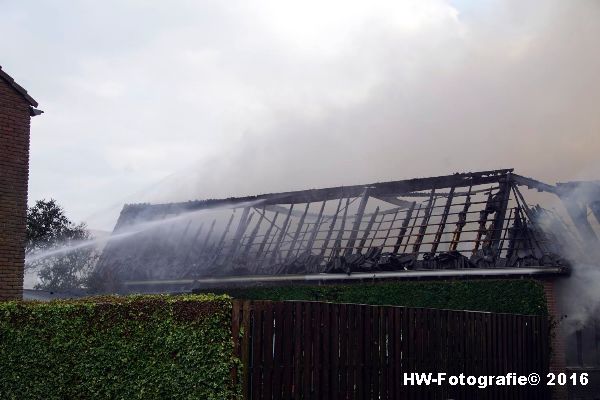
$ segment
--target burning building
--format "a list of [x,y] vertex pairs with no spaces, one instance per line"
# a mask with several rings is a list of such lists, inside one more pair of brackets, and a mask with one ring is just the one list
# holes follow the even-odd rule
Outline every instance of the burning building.
[[[96,270],[99,274],[129,290],[187,290],[214,283],[263,282],[305,280],[377,279],[428,276],[559,275],[569,273],[566,254],[589,243],[577,237],[595,237],[582,204],[566,195],[573,192],[571,185],[550,185],[515,174],[512,169],[505,169],[353,186],[306,190],[245,197],[163,204],[134,204],[124,206],[114,231],[113,239],[106,247]],[[556,211],[528,204],[523,192],[531,189],[563,199],[573,223],[567,223]]]
[[[597,264],[598,240],[595,226],[600,220],[600,182],[573,182],[551,185],[516,174],[512,169],[497,170],[349,186],[266,194],[254,196],[163,204],[131,204],[124,207],[96,268],[96,276],[115,292],[158,292],[255,285],[320,284],[350,281],[371,281],[414,279],[531,278],[543,282],[550,314],[557,320],[561,320],[561,311],[554,302],[555,282],[569,275],[574,265],[580,263]],[[565,371],[565,358],[574,371],[599,366],[600,353],[596,318],[592,317],[583,327],[569,333],[567,342],[556,339],[553,345],[557,355],[550,370]],[[545,205],[532,205],[532,199]]]

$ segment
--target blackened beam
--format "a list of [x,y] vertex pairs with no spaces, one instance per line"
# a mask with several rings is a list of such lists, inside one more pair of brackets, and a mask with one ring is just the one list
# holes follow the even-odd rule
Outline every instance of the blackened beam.
[[[278,212],[282,214],[287,214],[288,210],[288,207],[284,207],[279,205],[269,205],[261,208],[267,211],[274,212]],[[307,222],[312,224],[312,220],[316,221],[319,217],[319,214],[314,213],[310,212],[307,212],[304,218],[310,222]],[[304,212],[300,210],[294,210],[291,214],[292,217],[296,217],[301,218],[304,214]],[[334,215],[321,214],[321,217],[326,221],[330,220]],[[352,215],[348,215],[348,219],[352,219],[356,216]],[[365,215],[370,216],[370,213]],[[328,200],[324,200],[325,203]],[[341,211],[343,212],[343,208]]]
[[409,244],[410,238],[411,238],[419,216],[422,206],[421,202],[420,204],[419,202],[416,215],[414,219],[408,235],[408,238],[403,248],[403,252],[405,252]]
[[260,228],[260,226],[265,216],[264,214],[264,210],[263,210],[258,221],[252,231],[249,237],[244,250],[244,256],[247,256],[254,242]]
[[469,188],[469,193],[465,202],[462,210],[458,215],[459,215],[458,219],[456,223],[456,227],[454,231],[452,240],[449,249],[451,251],[456,251],[464,226],[466,225],[467,215],[469,212],[469,208],[471,204],[471,197],[470,193],[472,188]]
[[511,184],[507,182],[502,182],[500,191],[496,195],[500,200],[499,204],[496,204],[497,208],[493,224],[493,226],[495,229],[492,234],[492,247],[495,251],[499,250],[500,239],[502,235],[502,230],[504,226],[506,217],[506,212],[508,207],[509,199],[510,201]]
[[398,213],[399,211],[397,210],[393,217],[391,221],[389,221],[389,224],[386,235],[383,239],[383,247],[386,247],[387,242],[391,234],[392,229],[394,224],[397,219]]
[[524,223],[523,222],[525,219],[523,215],[523,210],[519,205],[515,209],[515,213],[511,229],[509,229],[508,242],[506,253],[506,258],[509,259],[513,256],[517,240],[515,240],[517,237],[523,230]]
[[425,211],[419,231],[416,237],[415,243],[413,244],[413,248],[412,253],[418,253],[425,233],[429,224],[429,221],[436,198],[435,197],[435,189],[432,189],[430,195]]
[[450,194],[447,199],[442,217],[440,222],[438,226],[438,229],[434,238],[434,242],[432,245],[430,252],[433,256],[436,253],[438,246],[444,232],[445,227],[452,203],[454,188],[451,187]]
[[[279,215],[279,212],[276,212],[273,218],[270,222],[269,228],[268,229],[264,236],[256,255],[256,259],[260,259],[261,256],[266,244],[269,242],[270,236],[273,229],[275,227],[276,221]],[[264,213],[261,214],[264,216]]]
[[540,227],[537,219],[534,214],[532,210],[528,205],[524,198],[522,193],[516,185],[511,185],[512,188],[515,195],[515,199],[517,202],[517,206],[521,208],[528,220],[532,225],[536,234],[530,236],[534,243],[535,242],[538,247],[542,248],[543,251],[547,251],[547,247],[546,249],[543,248],[542,243],[538,240],[538,236],[542,237],[546,235],[544,235],[544,230]]
[[[428,178],[422,178],[371,184],[308,190],[256,196],[255,200],[263,200],[265,204],[292,204],[337,199],[341,197],[359,197],[362,193],[365,186],[371,187],[370,194],[373,196],[390,196],[417,191],[455,187],[464,187],[473,186],[498,182],[508,174],[513,169],[503,170],[487,171],[475,173],[457,174],[452,175]],[[252,201],[252,198],[245,201]]]
[[271,263],[275,262],[276,259],[285,235],[288,228],[288,225],[290,220],[294,205],[292,204],[291,204],[287,214],[280,232],[272,254],[271,255]]
[[525,186],[531,189],[535,189],[539,191],[553,193],[558,195],[559,190],[557,186],[553,186],[531,178],[526,177],[516,174],[511,174],[510,177],[513,182],[520,186]]
[[339,229],[332,253],[330,255],[330,259],[339,256],[339,252],[341,251],[342,246],[343,236],[345,232],[345,228],[348,214],[349,203],[350,199],[346,197],[346,205],[345,205],[341,221],[340,229]]
[[249,215],[250,207],[245,207],[240,218],[233,240],[230,251],[230,256],[235,256],[238,250],[238,248],[241,243],[242,238],[250,222],[251,218],[253,214]]
[[410,221],[412,217],[412,214],[417,203],[413,201],[411,204],[406,216],[405,217],[395,245],[393,251],[394,254],[398,253],[400,246],[401,245],[404,238]]
[[[264,208],[262,210],[260,209],[255,208],[255,209],[259,214],[260,215],[264,216],[264,217],[267,222],[271,222],[271,221],[266,215]],[[286,236],[288,236],[291,240],[292,236],[288,233],[290,232],[286,232]],[[279,230],[280,228],[279,226],[275,225],[275,228]],[[285,212],[283,213],[287,213],[288,211],[288,209],[284,209]],[[294,212],[292,211],[291,215],[294,216]],[[278,212],[277,211],[275,215],[277,215],[280,213]]]
[[288,251],[286,258],[287,261],[292,255],[297,242],[301,232],[310,204],[311,203],[307,203],[304,212],[300,218],[300,220],[297,225],[296,230]]
[[[395,220],[398,213],[406,208],[402,207],[396,207],[390,209],[381,211],[381,209],[378,214],[382,216],[391,215],[389,214],[394,214],[393,220]],[[367,213],[366,212],[365,217],[369,217],[373,214],[369,213]]]
[[[278,205],[268,205],[268,206],[261,207],[267,211],[274,212],[278,212],[281,214],[285,214],[289,211],[289,207],[285,207]],[[307,212],[305,215],[303,211],[299,210],[293,210],[291,215],[292,217],[296,217],[301,218],[304,214],[305,216],[305,218],[314,219],[318,218],[318,214]]]
[[[424,178],[419,178],[404,180],[358,185],[275,193],[224,199],[215,199],[164,204],[131,204],[125,206],[119,219],[120,224],[130,219],[124,214],[138,215],[142,209],[164,209],[166,214],[174,214],[208,208],[227,207],[233,208],[244,207],[251,203],[261,207],[278,204],[294,204],[315,202],[338,199],[344,197],[360,197],[366,186],[371,187],[370,196],[397,196],[418,191],[456,187],[467,187],[502,182],[514,169],[502,169],[470,173],[457,173],[452,175]],[[514,174],[510,177],[518,176]]]
[[[451,194],[456,198],[459,197],[463,197],[480,193],[486,193],[497,190],[500,187],[487,187],[482,189],[465,191],[459,192],[461,191],[455,191]],[[410,193],[402,194],[402,197],[429,197],[429,193],[421,192]],[[440,192],[436,191],[436,197],[448,197],[450,194],[450,192]]]
[[213,255],[213,259],[217,260],[217,258],[220,254],[225,241],[226,236],[228,233],[234,218],[234,213],[232,213],[229,219],[225,229],[222,234],[220,239],[215,248],[214,254]]
[[342,216],[342,223],[340,226],[340,231],[339,229],[337,240],[336,240],[338,251],[335,255],[336,255],[336,258],[339,254],[339,250],[341,250],[342,246],[342,242],[344,238],[344,234],[346,230],[346,222],[348,218],[348,209],[350,205],[350,198],[346,198],[346,207],[344,207],[344,213]]
[[313,249],[313,246],[322,223],[323,212],[327,201],[323,201],[316,221],[315,222],[309,241],[308,241],[305,249],[309,251]]
[[[498,247],[496,248],[500,250],[496,256],[499,257],[501,252],[504,247],[504,244],[507,238],[508,231],[512,231],[511,230],[507,224],[507,229],[505,229],[502,235],[502,238]],[[514,210],[516,210],[512,208],[510,208],[509,215],[507,219],[506,220],[509,225],[512,219]]]
[[413,202],[400,199],[397,198],[392,196],[378,196],[380,197],[372,196],[377,199],[394,205],[399,206],[399,209],[405,209],[409,207],[413,204]]
[[352,254],[353,250],[354,244],[358,236],[358,232],[362,221],[369,198],[369,188],[365,188],[363,194],[362,192],[361,200],[358,206],[358,209],[355,215],[355,219],[347,243],[347,248],[344,254],[348,255]]
[[320,255],[323,257],[327,249],[337,220],[338,215],[340,211],[342,201],[341,197],[338,202],[337,208],[335,213],[332,219],[325,239],[321,249]]
[[476,255],[480,245],[482,237],[486,231],[486,226],[488,217],[491,212],[493,200],[491,191],[488,196],[486,207],[482,210],[480,212],[479,224],[476,237],[474,246],[472,250],[472,255]]
[[376,219],[379,212],[379,207],[376,207],[374,214],[373,212],[370,219],[364,232],[358,247],[357,252],[359,254],[361,254],[364,247],[369,236]]
[[515,200],[517,201],[517,205],[522,209],[525,215],[530,222],[535,223],[535,219],[530,208],[525,200],[523,195],[517,186],[513,185],[512,189],[515,195]]
[[[370,243],[368,247],[370,248],[374,246],[373,245],[376,235],[380,230],[381,226],[383,222],[384,217],[382,214],[381,217],[380,216],[379,221],[377,227],[375,228],[375,232],[371,238],[371,239]],[[397,212],[396,210],[396,216],[397,214],[398,210]],[[395,215],[394,218],[395,220]]]
[[305,224],[305,227],[301,236],[302,236],[297,247],[295,257],[299,257],[298,256],[303,249],[303,243],[305,243],[309,240],[306,239],[310,225],[309,227],[309,224]]

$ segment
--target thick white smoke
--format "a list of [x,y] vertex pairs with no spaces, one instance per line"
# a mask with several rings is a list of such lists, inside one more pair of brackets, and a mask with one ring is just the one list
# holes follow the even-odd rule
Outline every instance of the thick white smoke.
[[[446,174],[461,171],[516,167],[516,172],[550,182],[573,179],[597,166],[596,155],[600,149],[600,114],[597,109],[600,99],[600,53],[596,51],[600,40],[600,4],[591,1],[551,2],[544,1],[526,6],[521,2],[499,2],[486,6],[463,6],[463,12],[443,2],[428,2],[429,7],[418,7],[423,17],[417,27],[406,23],[366,23],[348,27],[344,41],[324,37],[323,42],[334,41],[336,51],[327,52],[327,62],[307,48],[296,60],[301,71],[291,75],[270,69],[269,59],[265,61],[265,71],[249,70],[264,86],[255,99],[269,111],[264,119],[246,124],[232,142],[174,174],[144,196],[152,202],[238,195]],[[268,79],[282,80],[277,88],[267,87]],[[298,87],[285,80],[292,76],[301,83]],[[320,17],[335,20],[334,14]]]
[[561,326],[566,334],[570,334],[577,330],[581,329],[595,318],[597,318],[600,310],[600,263],[590,264],[579,263],[574,265],[571,276],[560,281],[557,287],[557,299],[564,318],[561,322]]
[[[218,197],[424,176],[511,166],[522,174],[551,182],[570,180],[595,161],[600,147],[600,80],[596,77],[600,66],[600,3],[586,0],[565,1],[555,0],[470,2],[435,0],[396,1],[380,0],[367,3],[358,1],[304,2],[261,1],[248,5],[244,2],[157,2],[146,8],[134,2],[109,1],[96,4],[41,1],[36,7],[7,5],[0,35],[17,39],[13,47],[1,47],[7,59],[24,61],[11,67],[46,109],[45,118],[33,120],[31,198],[57,197],[78,221],[111,203]],[[22,48],[31,48],[31,56],[45,57],[44,74],[39,74],[39,62],[23,59]],[[46,27],[49,13],[58,19],[59,30]],[[111,228],[118,206],[111,221],[92,228]],[[148,184],[178,171],[155,186]]]

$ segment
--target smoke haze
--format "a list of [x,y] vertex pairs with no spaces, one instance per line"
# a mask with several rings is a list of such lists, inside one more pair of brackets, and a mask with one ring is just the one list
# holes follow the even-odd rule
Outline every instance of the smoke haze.
[[110,229],[123,202],[187,200],[389,180],[514,166],[517,172],[551,182],[600,177],[597,158],[600,147],[600,52],[600,3],[593,1],[472,2],[427,0],[359,2],[347,1],[287,3],[277,1],[245,2],[77,2],[5,2],[2,9],[7,22],[0,27],[0,36],[16,38],[0,45],[4,68],[38,100],[45,114],[33,120],[30,198],[55,197],[79,220],[87,219],[92,228]]

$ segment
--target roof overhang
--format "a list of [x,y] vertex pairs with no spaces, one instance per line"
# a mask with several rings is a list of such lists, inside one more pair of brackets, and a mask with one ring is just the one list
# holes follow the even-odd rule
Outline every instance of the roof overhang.
[[38,106],[38,102],[32,98],[24,88],[14,81],[14,79],[4,71],[0,65],[0,79],[4,80],[10,86],[27,101],[32,108],[30,111],[30,115],[33,116],[41,114],[43,111],[34,108]]

